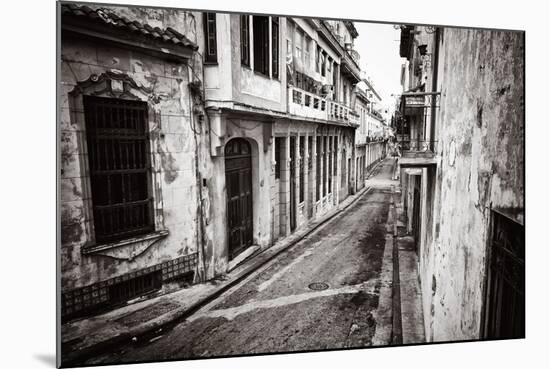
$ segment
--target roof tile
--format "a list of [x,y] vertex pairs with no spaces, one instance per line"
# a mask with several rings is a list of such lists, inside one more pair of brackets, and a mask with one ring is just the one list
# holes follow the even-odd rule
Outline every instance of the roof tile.
[[166,42],[185,46],[197,51],[197,45],[191,41],[184,35],[169,27],[162,29],[158,27],[153,28],[148,24],[141,23],[136,20],[129,20],[128,18],[119,16],[115,13],[105,8],[94,10],[85,5],[67,4],[61,4],[61,10],[63,15],[81,17],[85,17],[93,21],[100,22],[109,26],[115,26],[121,29],[126,29],[131,32],[139,32],[145,35],[156,39],[161,38]]

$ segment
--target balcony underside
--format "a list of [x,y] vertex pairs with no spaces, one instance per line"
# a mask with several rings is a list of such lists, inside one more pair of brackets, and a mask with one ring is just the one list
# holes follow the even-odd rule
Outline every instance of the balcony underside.
[[405,151],[402,153],[402,157],[410,159],[419,158],[427,159],[435,157],[435,153],[431,151],[417,151],[411,150],[409,151]]
[[398,159],[398,164],[401,168],[410,167],[424,167],[428,166],[437,165],[437,161],[435,155],[427,156],[408,156],[404,155]]

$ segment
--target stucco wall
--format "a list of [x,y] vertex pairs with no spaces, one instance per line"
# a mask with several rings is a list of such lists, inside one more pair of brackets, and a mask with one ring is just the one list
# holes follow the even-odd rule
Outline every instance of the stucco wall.
[[[190,122],[190,110],[188,90],[188,71],[185,65],[171,63],[140,53],[80,39],[64,37],[62,41],[61,94],[61,180],[61,208],[62,240],[61,255],[62,285],[64,289],[86,285],[193,252],[197,251],[197,228],[196,224],[197,206],[194,165],[194,145]],[[69,96],[70,91],[75,91],[77,83],[87,80],[93,75],[99,76],[108,71],[125,74],[144,89],[153,91],[149,95],[136,91],[137,96],[148,102],[151,155],[156,229],[166,229],[170,234],[147,247],[135,244],[92,255],[83,255],[83,247],[93,245],[91,200],[86,147],[86,129],[81,104],[75,103],[79,97]]]
[[485,256],[491,207],[523,207],[524,154],[523,55],[524,39],[521,33],[445,28],[442,37],[438,88],[441,92],[441,105],[437,117],[436,129],[439,141],[434,214],[433,241],[423,257],[421,268],[424,313],[427,339],[435,341],[444,340],[475,339],[479,337],[485,269]]
[[[216,106],[220,104],[236,102],[262,109],[268,109],[281,112],[286,112],[286,90],[285,51],[284,38],[286,22],[284,17],[279,17],[279,78],[265,76],[253,71],[253,64],[244,67],[241,63],[240,44],[240,14],[216,13],[217,63],[205,65],[205,82],[207,106]],[[201,53],[204,49],[204,40],[199,36],[198,46]],[[202,27],[203,19],[198,16],[197,21],[198,27]],[[250,43],[252,52],[254,43]]]

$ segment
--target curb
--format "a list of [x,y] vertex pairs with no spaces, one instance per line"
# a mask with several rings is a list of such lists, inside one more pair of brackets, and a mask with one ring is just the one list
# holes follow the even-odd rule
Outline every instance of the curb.
[[399,251],[397,241],[398,232],[397,231],[397,213],[395,205],[395,187],[392,185],[392,191],[391,204],[394,218],[393,233],[393,247],[392,251],[393,267],[392,296],[392,308],[393,312],[392,317],[392,324],[391,345],[403,345],[401,301],[401,292],[399,270]]
[[[163,332],[169,330],[181,322],[207,304],[240,282],[252,273],[290,248],[333,219],[354,204],[372,188],[366,186],[355,193],[348,203],[342,206],[338,204],[333,212],[327,214],[316,223],[312,224],[311,228],[304,230],[304,234],[296,235],[295,239],[289,241],[287,245],[283,246],[272,254],[261,260],[262,252],[255,255],[249,260],[257,260],[236,274],[234,278],[223,285],[204,298],[189,307],[173,313],[165,319],[161,321],[154,321],[108,339],[75,352],[62,354],[62,362],[61,367],[69,367],[82,366],[81,362],[101,352],[122,344],[147,341]],[[371,170],[371,174],[378,165],[385,160],[381,159]],[[264,252],[270,250],[268,247]],[[61,350],[63,353],[63,343]]]

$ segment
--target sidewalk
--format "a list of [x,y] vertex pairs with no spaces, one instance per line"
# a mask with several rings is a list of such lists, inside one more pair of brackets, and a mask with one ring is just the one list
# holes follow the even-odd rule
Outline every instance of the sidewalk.
[[[130,342],[146,342],[161,334],[186,318],[236,284],[263,265],[301,240],[315,230],[325,224],[354,203],[370,188],[368,179],[367,185],[355,194],[350,196],[323,217],[311,223],[270,247],[245,260],[222,278],[195,285],[178,291],[122,307],[104,314],[66,323],[61,328],[63,366],[74,365],[88,357],[118,345]],[[382,159],[371,171],[372,176]]]
[[399,319],[394,319],[394,323],[400,325],[394,328],[394,334],[396,330],[399,336],[394,344],[412,344],[425,342],[422,301],[418,269],[419,264],[417,255],[415,249],[413,236],[407,235],[405,223],[406,219],[400,199],[401,193],[399,185],[394,191],[395,222],[394,233],[394,280],[395,290],[394,297],[397,296],[394,300],[394,313],[397,309],[399,314]]

